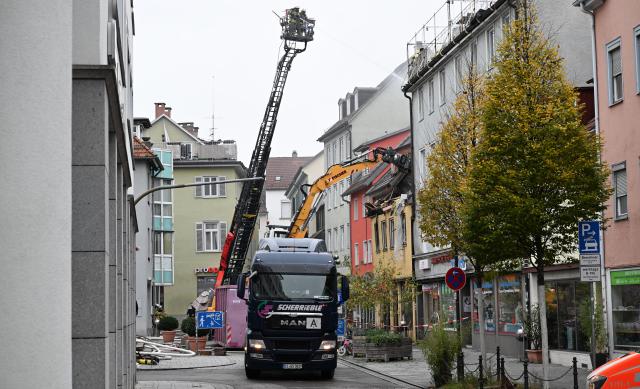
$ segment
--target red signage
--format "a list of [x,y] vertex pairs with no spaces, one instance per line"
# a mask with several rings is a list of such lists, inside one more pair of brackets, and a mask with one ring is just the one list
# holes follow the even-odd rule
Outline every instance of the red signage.
[[435,257],[434,256],[431,260],[431,264],[435,264],[444,263],[449,261],[454,258],[449,254],[446,254]]
[[451,267],[447,272],[445,276],[445,281],[447,286],[452,290],[457,291],[461,289],[465,286],[466,282],[466,276],[465,272],[461,269],[457,267]]

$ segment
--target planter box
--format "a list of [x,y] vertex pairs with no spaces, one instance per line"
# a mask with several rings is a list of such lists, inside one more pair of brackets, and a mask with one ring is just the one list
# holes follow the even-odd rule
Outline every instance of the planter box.
[[400,359],[405,358],[412,359],[412,340],[409,338],[403,338],[400,345],[382,345],[378,346],[372,343],[366,343],[366,337],[354,337],[353,344],[353,353],[354,357],[363,356],[367,360],[383,360],[386,362],[393,359]]

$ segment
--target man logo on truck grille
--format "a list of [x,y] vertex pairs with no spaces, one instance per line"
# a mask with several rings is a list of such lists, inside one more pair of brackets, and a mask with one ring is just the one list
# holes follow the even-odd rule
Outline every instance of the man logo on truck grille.
[[284,319],[280,321],[280,326],[292,326],[303,327],[305,326],[307,321],[302,319]]

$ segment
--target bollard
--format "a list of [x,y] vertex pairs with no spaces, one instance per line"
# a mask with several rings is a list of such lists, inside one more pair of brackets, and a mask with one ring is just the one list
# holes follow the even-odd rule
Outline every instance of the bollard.
[[500,348],[498,345],[496,348],[496,374],[499,378],[500,374]]
[[457,370],[458,382],[463,382],[464,380],[464,355],[462,351],[461,350],[458,354],[457,365]]
[[479,355],[479,359],[478,357],[479,363],[479,389],[484,389],[483,367],[482,355]]
[[529,389],[529,385],[528,366],[528,362],[525,360],[523,363],[524,373],[523,371],[524,383],[524,389]]
[[504,358],[503,356],[500,360],[500,371],[501,373],[499,377],[501,385],[501,387],[504,382],[506,377],[505,374],[505,369],[504,365],[505,363]]
[[572,365],[573,367],[573,387],[574,389],[578,389],[578,381],[577,362],[577,358],[575,357],[573,357]]

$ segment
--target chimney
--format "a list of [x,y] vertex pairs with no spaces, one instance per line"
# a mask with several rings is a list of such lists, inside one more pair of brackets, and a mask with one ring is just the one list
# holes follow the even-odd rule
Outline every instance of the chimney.
[[171,118],[171,114],[172,108],[170,107],[166,107],[165,110],[165,115],[169,117],[170,118]]
[[160,102],[156,103],[155,104],[155,117],[156,119],[165,113],[165,105],[167,104]]
[[295,149],[292,153],[292,158],[297,158],[298,156],[297,150],[296,152]]

